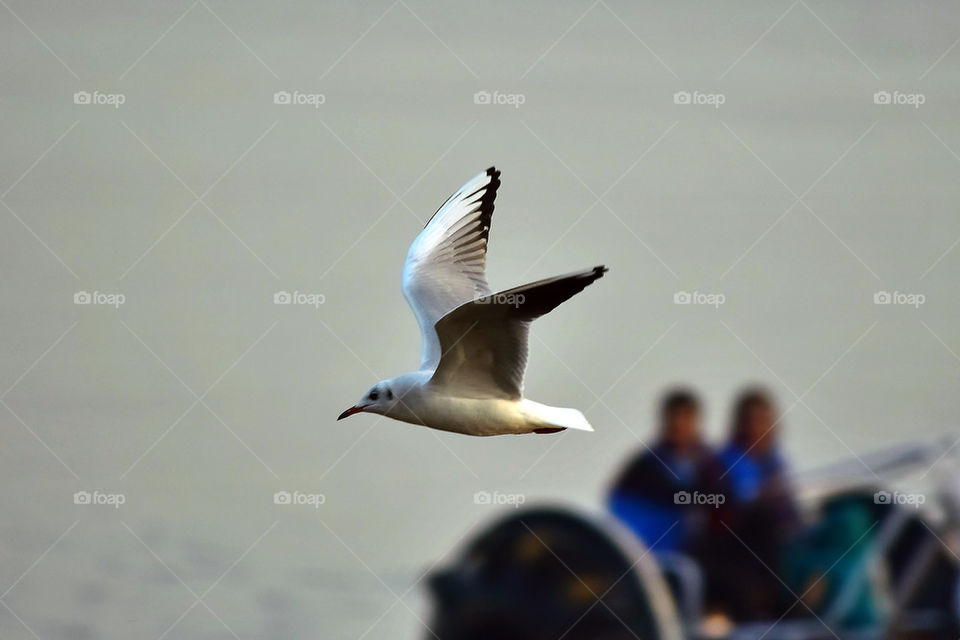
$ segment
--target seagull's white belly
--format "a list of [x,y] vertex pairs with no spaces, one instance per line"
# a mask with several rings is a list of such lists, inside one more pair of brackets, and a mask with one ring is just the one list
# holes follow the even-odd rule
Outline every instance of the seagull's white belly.
[[422,389],[420,393],[412,394],[404,399],[405,407],[397,407],[399,414],[390,417],[440,430],[479,436],[507,434],[528,433],[542,426],[526,409],[529,402],[525,400],[517,401],[494,398],[479,399],[449,396]]

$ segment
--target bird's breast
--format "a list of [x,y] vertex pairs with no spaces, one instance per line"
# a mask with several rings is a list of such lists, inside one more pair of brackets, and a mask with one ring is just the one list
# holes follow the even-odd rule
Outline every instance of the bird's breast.
[[451,396],[425,390],[404,399],[403,415],[389,416],[408,422],[440,430],[473,435],[494,435],[510,433],[521,433],[529,430],[529,426],[517,402],[498,398],[470,398]]

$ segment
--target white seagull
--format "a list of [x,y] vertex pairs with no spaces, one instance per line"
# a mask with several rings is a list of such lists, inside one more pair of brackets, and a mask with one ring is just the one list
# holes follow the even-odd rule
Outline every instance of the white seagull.
[[594,431],[584,415],[576,409],[548,406],[523,398],[523,378],[528,350],[529,322],[549,312],[599,278],[608,270],[603,266],[546,279],[492,294],[485,278],[485,262],[488,238],[500,172],[492,167],[467,182],[440,207],[413,242],[407,254],[402,277],[402,290],[419,323],[422,339],[422,360],[418,370],[375,384],[357,404],[341,413],[338,420],[363,411],[441,430],[479,436],[528,433],[553,433],[568,428]]

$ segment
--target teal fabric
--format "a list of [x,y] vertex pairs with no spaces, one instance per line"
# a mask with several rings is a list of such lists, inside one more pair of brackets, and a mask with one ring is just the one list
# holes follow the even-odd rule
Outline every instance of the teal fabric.
[[825,615],[850,582],[853,586],[853,596],[837,622],[845,628],[858,628],[877,624],[881,619],[881,612],[867,571],[871,544],[875,537],[875,531],[870,530],[874,523],[869,505],[865,505],[861,496],[832,499],[823,506],[823,515],[819,522],[803,535],[788,545],[784,552],[785,581],[799,597],[807,590],[812,582],[823,576],[816,590],[823,589],[824,594],[811,608],[819,615]]

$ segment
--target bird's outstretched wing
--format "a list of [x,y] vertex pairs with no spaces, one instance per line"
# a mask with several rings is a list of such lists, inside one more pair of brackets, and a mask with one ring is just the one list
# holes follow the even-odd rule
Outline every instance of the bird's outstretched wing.
[[607,270],[603,265],[591,269],[554,277],[482,297],[460,305],[437,322],[436,327],[442,354],[430,384],[442,386],[461,397],[518,399],[522,397],[523,377],[527,358],[529,325],[532,320],[549,312],[602,276]]
[[421,369],[434,369],[440,359],[441,350],[434,326],[443,316],[461,304],[490,293],[485,274],[485,262],[489,231],[500,174],[493,166],[469,181],[456,192],[440,207],[413,242],[408,252],[403,270],[402,283],[403,292],[420,326],[422,341]]

